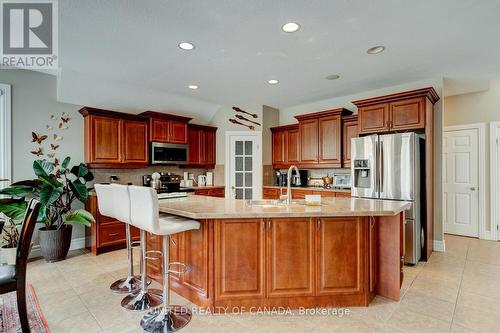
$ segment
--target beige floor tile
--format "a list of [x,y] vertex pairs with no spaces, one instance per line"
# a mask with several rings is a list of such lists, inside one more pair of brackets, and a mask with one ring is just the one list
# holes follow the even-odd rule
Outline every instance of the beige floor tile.
[[86,312],[52,323],[50,326],[51,332],[56,333],[60,332],[63,333],[83,333],[81,332],[90,333],[97,333],[101,332],[101,329],[97,322],[90,313]]
[[450,302],[455,303],[458,294],[459,288],[459,283],[452,283],[435,279],[431,279],[421,278],[419,275],[410,288],[410,291],[413,291]]
[[450,333],[472,333],[479,332],[464,327],[456,324],[452,324],[452,325]]
[[124,309],[118,304],[115,306],[109,306],[105,304],[103,306],[89,309],[90,313],[94,316],[99,324],[103,330],[106,330],[120,323],[120,324],[133,327],[137,326],[141,319],[144,314],[143,312],[138,312],[128,311]]
[[398,302],[393,301],[383,297],[377,296],[370,304],[368,307],[354,307],[350,309],[351,313],[350,317],[367,324],[373,326],[382,326],[386,323],[398,306]]
[[446,301],[432,297],[428,295],[419,293],[420,292],[409,291],[404,297],[401,302],[400,307],[404,308],[405,310],[418,312],[418,313],[449,322],[453,321],[452,320],[455,307],[455,303]]
[[498,332],[499,329],[498,316],[495,316],[490,313],[483,311],[478,310],[473,308],[461,306],[457,306],[454,317],[453,323],[479,332]]
[[481,295],[488,297],[500,298],[500,282],[498,281],[498,277],[494,277],[482,275],[464,275],[462,281],[461,287],[461,291],[468,293],[473,293]]
[[426,332],[424,333],[432,332],[436,333],[443,332],[449,332],[451,323],[421,314],[416,312],[411,309],[407,309],[403,307],[399,307],[394,313],[387,323],[388,327],[393,327],[409,333],[414,332]]
[[[487,296],[461,291],[458,298],[457,306],[462,306],[467,308],[471,308],[482,311],[487,312],[500,317],[500,294],[496,295],[491,294]],[[499,327],[500,329],[500,322]]]
[[487,264],[475,261],[467,261],[465,267],[464,272],[464,276],[472,276],[470,277],[482,276],[496,278],[500,281],[500,265],[495,265]]
[[56,292],[48,294],[37,295],[43,313],[48,322],[58,322],[65,319],[88,312],[87,308],[78,296],[72,291]]

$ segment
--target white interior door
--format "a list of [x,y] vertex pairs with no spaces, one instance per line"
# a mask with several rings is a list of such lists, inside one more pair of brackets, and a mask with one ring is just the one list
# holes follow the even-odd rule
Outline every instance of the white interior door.
[[226,167],[226,183],[230,186],[226,186],[226,196],[235,199],[240,199],[249,200],[262,198],[262,166],[261,137],[260,132],[256,133],[244,134],[237,133],[228,133],[226,143],[228,143],[226,151]]
[[479,191],[484,189],[479,189],[479,170],[480,166],[478,157],[479,153],[479,129],[472,129],[450,130],[445,129],[443,147],[443,168],[444,194],[443,203],[444,209],[443,216],[445,224],[444,229],[446,233],[475,237],[479,237]]

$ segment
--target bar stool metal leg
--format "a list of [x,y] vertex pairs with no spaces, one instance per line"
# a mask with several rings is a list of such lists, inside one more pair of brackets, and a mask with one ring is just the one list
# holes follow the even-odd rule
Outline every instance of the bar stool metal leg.
[[169,240],[170,236],[163,236],[162,239],[163,263],[163,306],[149,311],[142,319],[140,325],[145,332],[152,333],[161,333],[174,332],[182,328],[188,324],[192,317],[191,311],[186,307],[178,305],[169,305]]
[[148,310],[151,308],[156,307],[162,304],[162,300],[161,291],[157,289],[147,289],[148,281],[147,276],[146,259],[146,232],[143,230],[141,230],[141,250],[142,256],[141,261],[141,288],[139,292],[131,294],[125,297],[121,302],[121,306],[128,310],[137,311],[141,311]]
[[134,293],[139,291],[141,287],[141,280],[140,276],[134,276],[134,271],[133,264],[134,266],[133,257],[132,240],[130,228],[130,224],[126,224],[126,241],[128,261],[128,273],[127,277],[116,281],[110,286],[111,291],[115,293],[124,294]]

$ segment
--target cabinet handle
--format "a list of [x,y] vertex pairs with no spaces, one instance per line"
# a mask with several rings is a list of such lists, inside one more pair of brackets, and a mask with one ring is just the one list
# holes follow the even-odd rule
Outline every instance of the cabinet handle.
[[265,230],[265,220],[262,220],[261,226],[262,230]]
[[271,222],[272,221],[268,220],[268,228],[270,231],[272,227]]
[[107,236],[113,237],[111,236],[116,236],[120,233],[112,233]]
[[317,223],[318,231],[320,231],[321,227],[321,221],[318,217]]

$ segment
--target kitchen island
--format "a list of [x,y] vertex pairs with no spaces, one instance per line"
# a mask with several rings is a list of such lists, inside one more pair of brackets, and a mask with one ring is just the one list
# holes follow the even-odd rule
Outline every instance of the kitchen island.
[[[198,220],[202,224],[200,229],[174,235],[170,247],[170,260],[184,262],[191,269],[181,276],[172,274],[170,283],[172,290],[198,305],[217,311],[237,308],[243,311],[260,307],[290,307],[367,306],[377,294],[399,301],[402,280],[403,232],[404,211],[409,205],[405,203],[349,198],[324,198],[321,206],[307,206],[299,202],[289,206],[276,204],[271,201],[256,201],[249,205],[246,201],[190,195],[186,198],[162,200],[159,205],[161,212]],[[159,261],[148,262],[148,272],[155,280],[161,280],[161,269]],[[161,242],[158,236],[151,235],[148,239],[148,249],[159,250]]]

